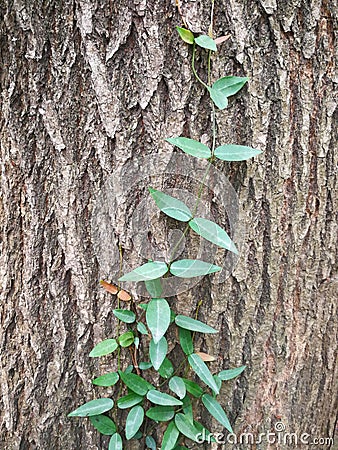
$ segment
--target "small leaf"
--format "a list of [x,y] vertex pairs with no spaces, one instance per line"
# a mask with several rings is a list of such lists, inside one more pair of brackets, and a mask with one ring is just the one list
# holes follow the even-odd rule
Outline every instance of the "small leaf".
[[190,421],[193,425],[193,413],[192,402],[189,396],[187,394],[182,400],[183,402],[182,409],[185,415]]
[[148,306],[148,303],[142,303],[138,304],[139,307],[146,311]]
[[203,352],[194,352],[205,362],[211,362],[216,360],[217,359],[213,356]]
[[144,397],[139,395],[132,392],[122,397],[117,400],[117,405],[119,409],[125,409],[130,408],[142,402]]
[[117,297],[122,301],[127,302],[131,300],[131,297],[129,293],[124,290],[122,290],[118,292]]
[[259,150],[250,147],[238,145],[223,145],[216,148],[214,153],[217,158],[224,161],[243,161],[256,156],[262,152]]
[[114,372],[111,372],[96,378],[92,381],[93,384],[99,386],[105,387],[109,387],[115,385],[119,379],[119,377],[118,373]]
[[135,374],[131,373],[126,374],[126,373],[120,371],[119,374],[122,380],[127,387],[137,394],[141,396],[145,396],[148,391],[148,390],[153,388],[153,386],[141,377]]
[[161,277],[156,279],[152,280],[147,280],[143,283],[145,283],[145,286],[151,298],[160,298],[162,293]]
[[221,270],[221,267],[202,261],[198,260],[187,259],[176,261],[170,265],[170,272],[174,275],[178,277],[185,278],[190,278],[210,274]]
[[170,420],[174,417],[175,413],[175,411],[174,407],[170,406],[158,406],[150,408],[146,413],[146,416],[153,420],[161,422],[165,422]]
[[210,37],[206,35],[202,35],[194,39],[196,43],[196,44],[203,48],[217,52],[217,47],[215,41]]
[[229,97],[235,95],[246,83],[246,82],[250,79],[246,77],[226,76],[222,78],[221,78],[214,83],[213,82],[212,88],[220,92],[227,97]]
[[171,378],[169,382],[169,386],[170,390],[176,394],[180,399],[183,399],[185,397],[186,393],[186,387],[182,378],[178,377],[179,376],[175,376]]
[[229,35],[221,36],[215,39],[214,40],[216,44],[217,45],[218,45],[224,42],[230,38],[231,37],[230,33]]
[[156,442],[152,436],[146,436],[146,440],[145,441],[148,449],[149,447],[152,450],[157,450],[156,447]]
[[170,422],[163,436],[161,450],[172,450],[175,446],[177,442],[179,436],[179,432],[173,421],[171,422]]
[[204,394],[202,397],[202,401],[204,405],[212,416],[220,423],[231,433],[233,433],[233,431],[227,416],[226,414],[218,402],[213,397],[208,394]]
[[160,392],[156,390],[150,390],[147,394],[147,399],[153,403],[158,405],[169,406],[178,406],[183,404],[182,401],[181,401],[170,395],[165,393]]
[[219,394],[219,390],[217,385],[212,375],[207,366],[198,355],[194,354],[188,356],[188,361],[192,368],[200,379],[212,389],[215,393]]
[[202,143],[198,141],[189,138],[181,137],[174,138],[167,138],[166,141],[175,146],[179,148],[189,155],[194,156],[198,158],[207,159],[211,157],[211,151],[209,147]]
[[191,333],[190,331],[179,327],[179,339],[181,347],[183,351],[186,355],[191,355],[194,351],[193,343]]
[[177,30],[180,36],[183,41],[189,44],[193,44],[194,42],[194,37],[193,33],[189,30],[176,26],[176,30]]
[[109,398],[99,398],[101,399],[92,400],[84,404],[72,412],[68,414],[68,417],[88,417],[98,415],[110,410],[114,404],[113,400]]
[[134,345],[136,348],[137,350],[139,347],[140,341],[139,337],[135,337],[134,340]]
[[166,340],[163,336],[156,344],[152,338],[149,345],[149,352],[150,360],[155,370],[158,370],[163,362],[166,356],[168,348],[168,345]]
[[120,346],[126,348],[124,347],[128,347],[134,343],[135,336],[134,335],[132,331],[128,331],[128,332],[123,333],[118,339]]
[[158,371],[161,377],[166,379],[171,377],[173,375],[174,371],[173,365],[172,364],[170,360],[166,357],[160,367]]
[[158,298],[150,300],[146,313],[146,319],[148,327],[151,331],[154,342],[158,343],[160,339],[164,336],[169,326],[170,322],[170,308],[168,303],[165,299],[161,298]]
[[123,450],[122,443],[122,439],[120,435],[121,434],[115,433],[111,438],[109,442],[109,445],[108,450]]
[[135,321],[136,317],[135,313],[129,310],[123,309],[114,309],[113,312],[114,315],[123,322],[126,323],[132,323]]
[[118,292],[118,287],[114,285],[103,280],[100,280],[100,283],[105,290],[110,293],[114,295],[116,295]]
[[203,390],[198,384],[188,379],[183,378],[187,391],[192,395],[197,398],[201,397],[204,391]]
[[152,363],[150,362],[140,362],[139,364],[139,368],[142,370],[146,370],[152,367]]
[[118,281],[132,281],[136,282],[141,281],[152,280],[160,277],[164,275],[168,270],[166,263],[158,261],[150,262],[145,264],[122,276]]
[[244,371],[246,367],[245,365],[237,368],[236,368],[224,370],[218,373],[219,378],[223,381],[226,381],[234,378],[241,374]]
[[175,323],[180,327],[188,330],[195,331],[203,333],[209,333],[213,334],[218,332],[217,330],[202,322],[198,320],[196,320],[187,316],[181,315],[177,315],[175,319]]
[[193,215],[189,208],[181,201],[173,197],[162,192],[149,187],[149,191],[159,209],[168,216],[180,221],[186,222],[190,220],[193,216]]
[[124,374],[128,374],[133,372],[134,367],[131,363],[131,365],[128,365],[126,369],[122,372],[124,372]]
[[101,434],[106,435],[113,435],[116,431],[116,427],[113,421],[108,417],[104,415],[100,414],[101,415],[97,415],[89,417],[90,421],[92,424]]
[[137,329],[139,332],[140,333],[144,335],[148,335],[148,331],[145,325],[141,322],[140,321],[137,325]]
[[195,218],[189,222],[189,226],[198,234],[207,240],[221,247],[231,251],[236,254],[238,254],[238,250],[237,250],[235,245],[230,238],[226,232],[218,225],[212,221],[202,218]]
[[118,347],[118,345],[115,339],[107,339],[103,341],[102,341],[94,347],[92,351],[89,354],[90,357],[100,357],[114,352]]
[[144,418],[144,411],[142,407],[140,406],[134,406],[130,411],[127,417],[126,422],[125,431],[126,439],[129,440],[135,436],[143,422]]
[[198,436],[199,432],[191,422],[188,417],[181,413],[175,415],[175,424],[177,428],[183,435],[196,442],[198,442]]
[[[218,376],[217,374],[214,374],[213,377],[217,386],[219,390],[219,392],[222,386],[222,381]],[[213,393],[213,397],[216,397],[217,395],[214,391]]]
[[221,110],[225,109],[228,105],[228,100],[226,95],[221,92],[223,91],[221,91],[216,88],[212,86],[213,87],[207,87],[208,90],[211,98],[215,105]]

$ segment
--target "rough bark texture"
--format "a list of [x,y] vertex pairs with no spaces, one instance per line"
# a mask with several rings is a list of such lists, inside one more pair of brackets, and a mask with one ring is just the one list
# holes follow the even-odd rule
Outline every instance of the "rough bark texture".
[[[210,142],[210,107],[208,98],[193,78],[190,68],[190,51],[173,30],[182,23],[172,0],[99,1],[4,0],[0,3],[1,51],[1,267],[1,428],[0,447],[6,449],[107,449],[107,438],[101,438],[85,420],[67,420],[66,412],[104,392],[91,386],[92,377],[111,368],[111,361],[92,362],[87,356],[94,343],[113,334],[112,299],[98,287],[98,279],[110,276],[103,263],[107,258],[92,240],[91,223],[96,200],[110,175],[133,182],[141,157],[163,155],[163,167],[174,150],[163,138],[182,135]],[[335,266],[337,230],[337,153],[334,149],[337,142],[337,104],[334,44],[337,12],[334,0],[259,0],[215,1],[215,34],[228,36],[213,63],[214,79],[224,75],[248,75],[252,81],[224,113],[217,113],[218,142],[245,144],[262,149],[264,154],[246,163],[217,164],[233,184],[240,199],[240,220],[247,227],[238,264],[225,283],[211,287],[207,282],[176,298],[177,311],[192,313],[203,295],[200,317],[221,330],[219,337],[199,342],[202,350],[210,350],[218,359],[212,369],[248,364],[239,381],[229,383],[223,394],[224,404],[236,432],[270,432],[278,420],[284,423],[288,432],[309,433],[314,437],[333,436],[337,409],[337,270]],[[119,242],[127,254],[132,247],[129,226],[130,211],[140,202],[146,191],[142,188],[111,213],[117,226],[115,230],[102,229],[102,240],[113,234],[112,253]],[[210,14],[209,2],[182,2],[182,13],[194,32],[207,32]],[[293,448],[289,445],[263,443],[228,448]],[[205,59],[198,56],[197,65],[205,78]],[[123,196],[122,183],[113,185],[117,198]],[[208,419],[207,423],[216,431],[224,431]],[[130,263],[138,264],[143,260],[131,258]]]

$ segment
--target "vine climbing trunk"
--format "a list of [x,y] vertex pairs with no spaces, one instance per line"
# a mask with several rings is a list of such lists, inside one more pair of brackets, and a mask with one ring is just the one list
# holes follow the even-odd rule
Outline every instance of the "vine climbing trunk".
[[[173,1],[43,0],[4,0],[0,5],[1,93],[0,137],[1,147],[1,319],[0,447],[8,450],[45,449],[107,449],[107,437],[101,437],[87,421],[71,420],[65,416],[78,405],[108,392],[92,387],[91,378],[115,367],[112,359],[93,361],[87,355],[97,342],[112,335],[117,320],[111,314],[114,298],[99,287],[100,278],[110,279],[122,253],[131,266],[145,262],[134,252],[143,222],[133,225],[137,208],[141,209],[139,217],[144,218],[147,211],[139,206],[147,191],[138,178],[144,167],[159,178],[176,150],[164,138],[184,135],[212,145],[211,110],[208,96],[190,72],[191,51],[178,37],[174,27],[186,23],[195,34],[208,32],[211,2],[182,1],[178,9]],[[201,350],[211,353],[218,359],[209,366],[214,371],[247,364],[247,369],[236,382],[229,382],[221,397],[239,441],[241,433],[259,434],[283,430],[300,438],[305,433],[311,436],[306,444],[320,438],[333,438],[336,423],[338,375],[337,356],[337,151],[337,105],[334,43],[338,12],[333,0],[275,2],[271,1],[219,0],[214,5],[214,36],[226,36],[211,62],[215,79],[225,75],[248,76],[251,80],[224,112],[215,112],[219,143],[251,145],[264,153],[248,162],[215,164],[237,191],[241,228],[240,257],[230,276],[220,285],[203,280],[200,285],[170,300],[178,313],[193,315],[199,303],[198,317],[221,332],[198,342]],[[165,179],[170,186],[191,191],[197,188],[192,180],[185,174]],[[207,82],[207,60],[199,54],[195,61],[200,76]],[[217,215],[223,207],[206,191],[210,209]],[[250,448],[277,448],[264,437]],[[210,430],[224,432],[218,424],[207,419]],[[113,196],[116,200],[105,214],[100,215]],[[236,443],[233,448],[248,448],[247,443]],[[281,441],[278,448],[290,448],[290,443]],[[148,233],[153,247],[162,248]],[[329,439],[321,448],[334,448]],[[175,335],[169,349],[175,351]]]

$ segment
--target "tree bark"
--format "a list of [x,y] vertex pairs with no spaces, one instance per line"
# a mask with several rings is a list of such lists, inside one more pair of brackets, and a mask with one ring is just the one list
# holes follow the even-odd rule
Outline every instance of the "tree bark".
[[[67,419],[66,414],[87,400],[113,392],[92,387],[90,379],[115,367],[113,359],[93,361],[87,356],[95,343],[114,334],[116,323],[112,315],[112,298],[97,285],[100,278],[110,279],[119,263],[119,244],[129,265],[135,267],[145,260],[135,256],[135,231],[130,220],[146,195],[147,171],[156,172],[159,180],[176,150],[163,139],[183,135],[211,144],[209,98],[193,77],[190,67],[191,49],[179,39],[174,27],[183,24],[173,1],[142,0],[113,2],[106,0],[42,1],[8,0],[0,4],[1,54],[1,265],[1,448],[10,450],[43,449],[107,449],[107,437],[102,438],[85,420]],[[334,0],[253,1],[215,1],[214,32],[228,37],[212,60],[214,80],[225,75],[249,76],[250,82],[224,112],[217,112],[218,144],[233,143],[258,147],[264,152],[252,161],[237,163],[217,163],[217,169],[232,182],[239,200],[239,222],[243,227],[239,261],[229,277],[221,284],[211,284],[208,280],[171,300],[177,312],[194,314],[198,300],[203,300],[198,317],[219,329],[221,334],[197,341],[201,349],[218,357],[210,367],[215,371],[244,364],[248,367],[237,381],[228,383],[221,397],[236,434],[273,432],[277,422],[283,422],[288,433],[310,433],[311,439],[334,436],[337,408],[337,201],[337,104],[334,44],[337,12]],[[182,1],[181,12],[194,33],[208,33],[211,2]],[[196,190],[195,184],[184,176],[165,178],[164,187]],[[271,444],[265,439],[249,446],[254,449],[291,448],[285,443]],[[197,64],[201,77],[206,78],[206,59],[199,53]],[[225,431],[205,416],[206,424],[215,432]],[[223,206],[206,196],[216,214]],[[157,217],[156,226],[171,226]],[[249,448],[239,443],[228,448]]]

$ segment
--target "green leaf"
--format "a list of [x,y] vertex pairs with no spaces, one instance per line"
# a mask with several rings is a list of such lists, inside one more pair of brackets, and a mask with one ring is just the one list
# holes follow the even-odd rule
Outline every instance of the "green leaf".
[[123,450],[122,443],[122,439],[120,435],[121,434],[115,433],[111,438],[109,444],[108,450]]
[[139,307],[146,311],[148,306],[148,303],[142,303],[138,304]]
[[144,418],[144,411],[142,407],[140,406],[134,406],[130,411],[128,414],[126,421],[125,431],[126,439],[129,440],[135,436],[143,422]]
[[213,82],[212,88],[222,93],[224,96],[229,97],[235,95],[246,83],[246,82],[250,79],[246,77],[226,76],[221,78],[214,83]]
[[175,323],[180,327],[189,330],[204,333],[209,333],[213,334],[218,332],[217,330],[202,322],[198,320],[196,320],[187,316],[181,315],[177,315],[175,319]]
[[196,442],[198,442],[198,436],[199,432],[191,422],[190,419],[184,414],[180,413],[175,415],[175,424],[177,428],[183,435]]
[[193,354],[188,356],[188,361],[190,365],[200,379],[212,389],[215,393],[219,394],[219,390],[217,385],[212,375],[207,366],[201,358],[196,354]]
[[215,42],[212,38],[207,35],[202,35],[194,39],[197,45],[208,50],[217,51],[217,47]]
[[[194,420],[194,425],[200,433],[202,433],[202,437],[204,434],[206,438],[205,441],[209,442],[208,443],[212,442],[216,442],[216,440],[212,433],[201,424],[199,422],[195,421]],[[204,433],[203,431],[204,429]],[[201,434],[199,435],[201,436]]]
[[219,371],[218,377],[223,381],[231,380],[239,375],[245,370],[246,366],[245,365],[237,368],[236,368],[224,370],[220,372]]
[[142,370],[146,370],[152,367],[152,363],[150,362],[140,362],[139,364],[139,368]]
[[189,222],[189,226],[198,234],[207,240],[221,247],[231,251],[236,254],[238,254],[238,250],[237,250],[235,245],[230,238],[226,232],[220,226],[213,222],[207,219],[201,218],[195,218]]
[[164,275],[168,270],[166,263],[158,261],[150,262],[145,264],[122,276],[118,281],[132,281],[136,282],[156,279]]
[[146,416],[153,420],[161,422],[165,422],[170,420],[174,417],[175,413],[175,411],[174,407],[170,406],[156,406],[158,407],[153,407],[149,409],[146,413]]
[[144,397],[134,393],[134,392],[129,393],[129,394],[122,397],[117,400],[117,405],[119,409],[125,409],[130,408],[138,404],[142,401]]
[[119,374],[121,378],[121,379],[127,387],[137,394],[141,396],[145,396],[148,391],[148,390],[153,388],[153,386],[141,377],[135,374],[131,373],[125,373],[120,371]]
[[175,276],[183,278],[190,278],[210,274],[221,270],[221,267],[203,261],[190,259],[186,259],[177,261],[171,264],[170,271]]
[[238,145],[234,145],[223,145],[216,148],[214,153],[217,158],[224,161],[243,161],[256,156],[262,152],[259,150],[250,147]]
[[226,95],[222,93],[223,92],[214,87],[207,87],[208,90],[211,98],[215,105],[221,110],[225,109],[228,105],[228,100]]
[[192,338],[190,331],[179,327],[179,339],[181,347],[183,351],[186,355],[191,355],[194,351],[193,343]]
[[149,187],[149,191],[159,209],[168,216],[180,221],[185,222],[189,221],[193,216],[193,215],[189,208],[181,201],[173,197],[162,192]]
[[140,321],[137,325],[137,328],[138,332],[144,335],[148,335],[148,331],[145,325],[141,322]]
[[233,433],[233,431],[227,416],[226,414],[220,405],[217,401],[217,400],[208,394],[204,394],[202,397],[202,401],[204,405],[211,415],[220,423],[231,433]]
[[113,312],[114,315],[123,322],[128,323],[132,323],[135,321],[136,317],[135,313],[129,310],[121,309],[114,309]]
[[146,313],[146,319],[148,327],[151,331],[154,342],[158,343],[160,339],[164,336],[169,326],[170,322],[170,307],[168,303],[165,299],[161,298],[158,298],[150,300]]
[[170,390],[176,394],[180,399],[183,399],[185,397],[186,393],[186,388],[184,382],[181,377],[175,376],[171,378],[169,382],[169,386]]
[[96,378],[92,381],[93,384],[99,386],[107,387],[115,385],[118,380],[119,380],[119,376],[118,373],[114,372],[111,372]]
[[189,138],[181,137],[174,138],[167,138],[166,141],[175,146],[176,146],[188,154],[194,156],[198,158],[207,159],[211,157],[211,151],[209,147],[202,143],[198,141]]
[[97,415],[89,417],[90,421],[92,424],[101,434],[106,435],[113,435],[116,431],[116,427],[113,421],[108,417],[104,415],[100,414],[101,415]]
[[158,371],[161,377],[166,379],[171,377],[173,375],[174,371],[173,365],[172,364],[170,360],[166,357],[160,367]]
[[[222,386],[222,381],[219,377],[219,376],[215,374],[214,376],[213,374],[213,377],[217,386],[219,391],[220,391],[220,390]],[[214,398],[217,394],[213,393]]]
[[188,379],[183,378],[187,391],[192,395],[197,398],[201,397],[204,391],[203,390],[198,384]]
[[170,422],[163,436],[161,450],[172,450],[175,446],[177,442],[179,436],[179,432],[173,421],[171,422]]
[[168,345],[166,340],[164,336],[157,342],[156,344],[152,338],[149,345],[149,352],[150,360],[155,370],[158,370],[163,362],[166,356],[168,348]]
[[157,279],[150,280],[146,280],[144,283],[147,290],[150,295],[151,298],[160,298],[162,293],[163,289],[162,290],[161,278],[157,278]]
[[134,367],[131,363],[131,365],[128,365],[126,369],[122,372],[124,372],[124,374],[128,374],[133,372]]
[[157,450],[156,446],[156,442],[152,436],[147,436],[145,441],[148,449],[149,447],[152,450]]
[[153,403],[158,405],[169,406],[178,406],[183,404],[182,401],[181,401],[170,395],[156,390],[150,390],[147,394],[147,399]]
[[182,409],[185,415],[190,421],[192,424],[193,422],[193,413],[192,402],[189,396],[187,395],[182,399],[183,403]]
[[133,344],[134,342],[135,337],[132,331],[128,331],[128,332],[123,333],[118,339],[120,345],[125,348]]
[[97,357],[104,356],[108,354],[113,353],[118,347],[118,345],[115,339],[107,339],[103,341],[102,341],[93,348],[93,349],[89,354],[90,357]]
[[72,412],[68,414],[68,417],[88,417],[98,415],[110,410],[114,404],[113,400],[109,398],[99,398],[101,399],[92,400],[82,405],[78,408]]
[[193,44],[194,42],[194,37],[193,33],[189,30],[176,26],[176,30],[177,30],[180,36],[183,41],[189,44]]

